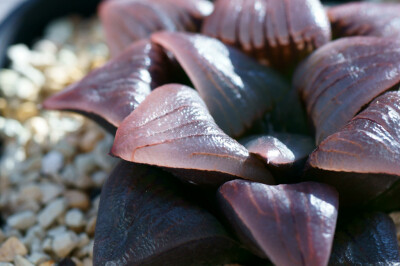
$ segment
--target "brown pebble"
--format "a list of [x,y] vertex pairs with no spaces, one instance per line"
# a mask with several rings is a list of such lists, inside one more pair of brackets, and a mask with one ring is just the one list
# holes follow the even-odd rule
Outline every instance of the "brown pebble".
[[9,262],[13,261],[14,257],[17,255],[21,255],[23,256],[27,254],[27,249],[24,245],[18,238],[14,237],[10,237],[10,238],[6,240],[7,241],[3,243],[0,248],[0,261]]
[[85,228],[86,233],[90,236],[93,236],[95,232],[95,228],[97,219],[97,217],[95,216],[91,218],[88,222],[86,226],[86,230]]
[[67,201],[67,204],[69,208],[77,208],[83,210],[87,210],[90,206],[90,200],[87,194],[84,193],[78,190],[69,190],[65,192],[65,195],[64,195]]
[[38,265],[41,266],[52,266],[56,265],[54,260],[51,260],[44,262]]

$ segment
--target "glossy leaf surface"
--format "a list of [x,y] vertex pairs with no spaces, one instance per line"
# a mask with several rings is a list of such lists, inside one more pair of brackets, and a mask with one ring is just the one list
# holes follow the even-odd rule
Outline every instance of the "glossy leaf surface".
[[112,154],[128,161],[160,166],[171,169],[184,180],[200,184],[215,186],[232,179],[241,178],[268,183],[273,182],[272,176],[260,160],[250,155],[247,149],[224,133],[217,125],[209,113],[205,104],[196,91],[186,86],[175,84],[169,84],[154,90],[131,115],[126,118],[118,129],[112,150]]
[[281,134],[263,135],[251,137],[246,141],[242,142],[249,152],[258,156],[263,159],[274,176],[280,183],[285,182],[292,182],[301,176],[304,166],[309,154],[314,150],[314,140],[307,136],[295,134],[279,133]]
[[330,260],[328,265],[394,265],[400,263],[400,258],[397,241],[395,225],[389,216],[383,213],[370,213],[361,216],[338,228],[335,237]]
[[292,134],[287,134],[281,133],[273,136],[269,136],[265,135],[256,137],[252,137],[245,145],[249,152],[256,154],[263,158],[267,163],[275,166],[293,164],[298,160],[303,159],[311,153],[314,148],[313,141],[310,137],[300,135]]
[[189,201],[184,192],[186,188],[167,173],[155,168],[126,162],[121,162],[114,170],[103,187],[96,227],[94,250],[94,265],[173,265],[214,264],[229,262],[234,262],[239,258],[242,251],[235,242],[229,236],[214,216]]
[[112,1],[106,1],[100,6],[99,13],[105,32],[110,49],[113,56],[117,55],[133,42],[142,39],[147,38],[153,33],[159,31],[198,31],[199,25],[203,18],[211,13],[213,9],[213,4],[205,0],[114,0]]
[[315,128],[317,144],[327,137],[337,131],[355,116],[359,111],[376,97],[394,86],[400,82],[400,43],[390,39],[371,37],[351,37],[337,40],[322,47],[313,53],[299,68],[296,72],[293,85],[297,88],[306,107],[307,112]]
[[400,4],[396,3],[380,3],[358,2],[346,4],[335,6],[328,9],[328,17],[332,24],[333,31],[336,36],[362,36],[391,37],[400,38]]
[[217,38],[228,44],[239,46],[246,52],[256,57],[261,60],[266,60],[274,66],[282,67],[292,65],[317,48],[330,41],[331,35],[329,22],[326,14],[319,0],[286,0],[282,1],[270,0],[219,0],[215,2],[215,9],[211,16],[207,17],[203,25],[202,32],[207,35]]
[[268,257],[275,265],[327,265],[335,230],[337,215],[338,195],[334,189],[324,184],[309,182],[290,185],[271,186],[239,180],[235,180],[224,184],[219,190],[219,198],[222,210],[233,226],[240,239],[257,254],[262,257]]
[[197,34],[163,32],[152,35],[152,40],[166,49],[172,52],[187,74],[203,99],[220,128],[230,136],[240,136],[258,118],[268,111],[272,110],[276,102],[282,98],[288,87],[281,77],[273,70],[259,64],[255,61],[236,49],[226,45],[215,39]]
[[97,115],[105,120],[114,127],[118,127],[122,120],[127,116],[144,100],[151,90],[167,82],[169,78],[168,71],[169,62],[166,56],[160,48],[146,40],[137,42],[118,57],[110,61],[102,67],[93,71],[82,80],[72,85],[47,99],[43,104],[46,109],[61,110],[72,110]]
[[[400,180],[400,92],[388,92],[375,100],[362,112],[356,116],[343,128],[323,141],[315,151],[309,156],[309,175],[322,182],[331,184],[337,188],[341,197],[341,203],[348,205],[355,205],[368,203],[388,190]],[[387,200],[392,208],[400,206],[400,201]],[[389,206],[379,206],[384,209]]]

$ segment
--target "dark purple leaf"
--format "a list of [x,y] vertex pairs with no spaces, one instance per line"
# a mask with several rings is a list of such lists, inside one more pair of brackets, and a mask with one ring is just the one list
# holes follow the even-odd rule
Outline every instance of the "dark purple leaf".
[[[388,92],[375,100],[362,112],[356,116],[344,127],[339,131],[325,139],[310,156],[308,163],[308,177],[334,186],[339,190],[341,203],[350,206],[370,203],[374,199],[383,195],[400,180],[400,92]],[[387,204],[379,207],[384,209],[400,207],[400,200],[393,200],[400,197],[392,192],[387,195],[386,201],[379,199]],[[397,186],[397,194],[400,193]]]
[[279,177],[278,182],[291,182],[296,181],[297,178],[301,176],[304,166],[309,154],[314,150],[314,140],[310,137],[302,135],[282,133],[279,134],[256,136],[250,138],[244,142],[244,146],[248,149],[250,153],[259,156],[266,164],[275,177]]
[[357,2],[335,6],[328,9],[328,17],[331,22],[334,35],[339,36],[355,36],[357,35],[362,36],[391,37],[400,37],[400,4],[396,3],[379,3]]
[[203,18],[211,13],[213,9],[213,4],[205,0],[114,0],[104,2],[99,9],[99,13],[105,32],[112,55],[116,55],[122,51],[133,42],[142,39],[147,38],[154,32],[166,30],[167,31],[197,31]]
[[369,214],[365,214],[349,222],[343,226],[339,227],[336,233],[333,245],[331,258],[328,265],[396,265],[400,263],[400,258],[397,241],[396,233],[396,229],[390,217],[383,213],[373,213]]
[[217,0],[215,3],[215,8],[213,13],[205,19],[202,30],[203,33],[219,39],[228,44],[239,46],[242,50],[256,57],[260,60],[265,60],[273,66],[277,66],[281,68],[292,65],[317,48],[330,41],[331,37],[330,25],[326,14],[319,0],[284,0],[279,1],[273,0]]
[[318,144],[329,136],[337,131],[355,116],[365,106],[376,97],[386,91],[391,89],[400,82],[400,42],[389,39],[374,37],[351,37],[337,40],[322,47],[313,53],[297,70],[294,80],[294,85],[298,90],[305,104],[307,112],[316,129],[316,140]]
[[154,90],[131,115],[126,118],[118,129],[112,150],[112,154],[128,161],[160,166],[167,168],[185,180],[198,184],[217,186],[231,179],[241,178],[268,183],[273,183],[273,179],[269,172],[261,161],[250,155],[247,149],[223,132],[217,125],[209,113],[205,104],[196,91],[183,85],[169,84]]
[[327,265],[334,234],[337,216],[338,195],[334,189],[324,184],[309,182],[292,185],[286,185],[272,186],[240,180],[235,180],[224,184],[219,190],[219,198],[222,210],[234,228],[240,239],[259,256],[270,259],[275,265]]
[[144,100],[151,90],[165,83],[169,80],[169,71],[170,67],[168,59],[159,46],[153,44],[147,40],[143,40],[135,43],[122,54],[109,62],[104,66],[93,71],[82,80],[70,86],[64,90],[48,98],[43,104],[46,109],[61,110],[71,110],[97,116],[103,119],[113,127],[118,127],[122,120],[127,116]]
[[211,265],[237,261],[241,256],[243,251],[234,240],[232,240],[214,216],[189,201],[184,193],[187,188],[183,186],[167,173],[155,168],[126,162],[121,162],[114,170],[104,185],[102,192],[96,227],[94,250],[94,265],[192,265],[196,264]]
[[230,136],[240,136],[246,129],[250,128],[254,121],[268,111],[272,110],[276,102],[280,100],[288,89],[284,81],[275,71],[260,64],[234,48],[227,46],[215,39],[205,36],[196,34],[163,32],[152,35],[152,40],[166,49],[172,52],[187,74],[203,99],[218,125]]

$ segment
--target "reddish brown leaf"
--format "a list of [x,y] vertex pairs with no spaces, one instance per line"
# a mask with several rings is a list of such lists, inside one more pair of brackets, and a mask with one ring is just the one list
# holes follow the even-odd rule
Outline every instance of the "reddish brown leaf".
[[309,154],[314,150],[314,140],[307,136],[293,134],[281,133],[270,136],[265,135],[259,136],[255,136],[250,138],[244,142],[244,146],[249,150],[249,152],[258,156],[264,160],[268,167],[275,177],[279,177],[279,182],[292,182],[296,180],[296,178],[301,176],[304,166]]
[[400,4],[396,3],[380,3],[358,2],[357,2],[335,6],[328,9],[328,16],[332,24],[333,33],[337,36],[353,36],[357,35],[383,37],[400,37]]
[[112,150],[112,154],[126,160],[134,162],[160,166],[168,168],[185,180],[199,184],[212,185],[219,185],[228,180],[236,178],[241,178],[268,183],[274,182],[272,177],[261,161],[251,156],[245,147],[225,134],[215,123],[197,92],[191,88],[176,84],[171,84],[155,89],[134,112],[126,118],[118,129]]
[[107,63],[106,65],[93,71],[82,80],[70,86],[64,90],[52,96],[43,103],[44,107],[48,109],[59,110],[71,110],[95,115],[101,117],[113,127],[118,127],[124,118],[128,115],[142,102],[152,89],[166,83],[168,79],[168,70],[169,62],[166,56],[160,48],[147,40],[143,40],[135,43],[121,55]]
[[[346,126],[336,133],[326,138],[310,156],[308,163],[309,165],[308,176],[322,182],[331,184],[338,189],[341,197],[341,203],[348,205],[366,204],[380,196],[400,180],[400,92],[388,92],[375,100],[362,112],[351,120]],[[400,201],[392,199],[397,196],[390,193],[385,205],[379,208],[392,208],[400,206]]]
[[99,9],[99,13],[105,32],[112,55],[116,55],[122,51],[133,42],[142,39],[147,38],[154,32],[165,30],[170,31],[197,31],[201,20],[212,12],[213,8],[213,4],[205,0],[115,0],[103,2]]
[[243,254],[243,249],[233,240],[229,236],[215,217],[205,210],[192,203],[184,193],[188,188],[183,186],[167,173],[155,168],[126,162],[121,162],[114,170],[103,187],[96,227],[94,250],[94,265],[212,265],[236,262]]
[[400,43],[390,39],[371,37],[351,37],[337,40],[322,47],[312,54],[298,69],[294,78],[294,85],[298,90],[306,106],[307,111],[315,127],[317,144],[321,142],[328,136],[336,132],[349,121],[365,106],[376,97],[394,86],[400,82]]
[[371,213],[369,214],[364,214],[339,227],[336,232],[332,250],[332,254],[328,265],[396,265],[400,263],[400,256],[397,241],[395,225],[389,216],[383,213]]
[[217,0],[215,3],[215,8],[213,13],[205,19],[202,30],[203,33],[219,39],[226,43],[239,46],[246,52],[251,54],[262,60],[266,60],[273,65],[281,68],[292,65],[317,48],[330,41],[331,35],[329,22],[325,12],[319,0],[283,0],[279,1],[273,0]]
[[188,75],[197,90],[206,103],[209,110],[219,126],[230,136],[239,136],[267,111],[271,111],[277,101],[282,98],[288,87],[282,78],[273,70],[261,65],[234,48],[227,46],[215,39],[206,36],[184,33],[172,33],[165,32],[152,35],[152,40],[173,53]]
[[240,239],[250,247],[255,253],[264,258],[268,257],[275,265],[327,265],[335,230],[337,215],[338,195],[334,189],[324,184],[309,182],[290,185],[269,186],[262,184],[239,180],[235,180],[224,184],[219,190],[219,198],[223,212],[232,224]]

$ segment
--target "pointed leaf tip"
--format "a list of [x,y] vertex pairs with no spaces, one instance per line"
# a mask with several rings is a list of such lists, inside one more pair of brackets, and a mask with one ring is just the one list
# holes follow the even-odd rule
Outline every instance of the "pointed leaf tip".
[[118,127],[122,120],[132,112],[146,97],[152,89],[166,83],[169,78],[169,72],[165,70],[169,68],[169,60],[159,46],[153,44],[148,40],[144,40],[132,44],[124,53],[108,62],[107,64],[93,71],[80,81],[70,86],[64,90],[48,98],[43,104],[44,108],[56,110],[70,110],[95,115],[102,118],[113,127]]
[[118,129],[112,149],[113,154],[125,160],[164,167],[188,181],[199,184],[217,186],[228,180],[241,178],[268,183],[273,182],[273,178],[262,162],[250,155],[246,148],[224,133],[217,125],[209,113],[205,104],[196,91],[183,85],[175,84],[170,84],[158,88],[152,92],[134,112],[126,118]]

